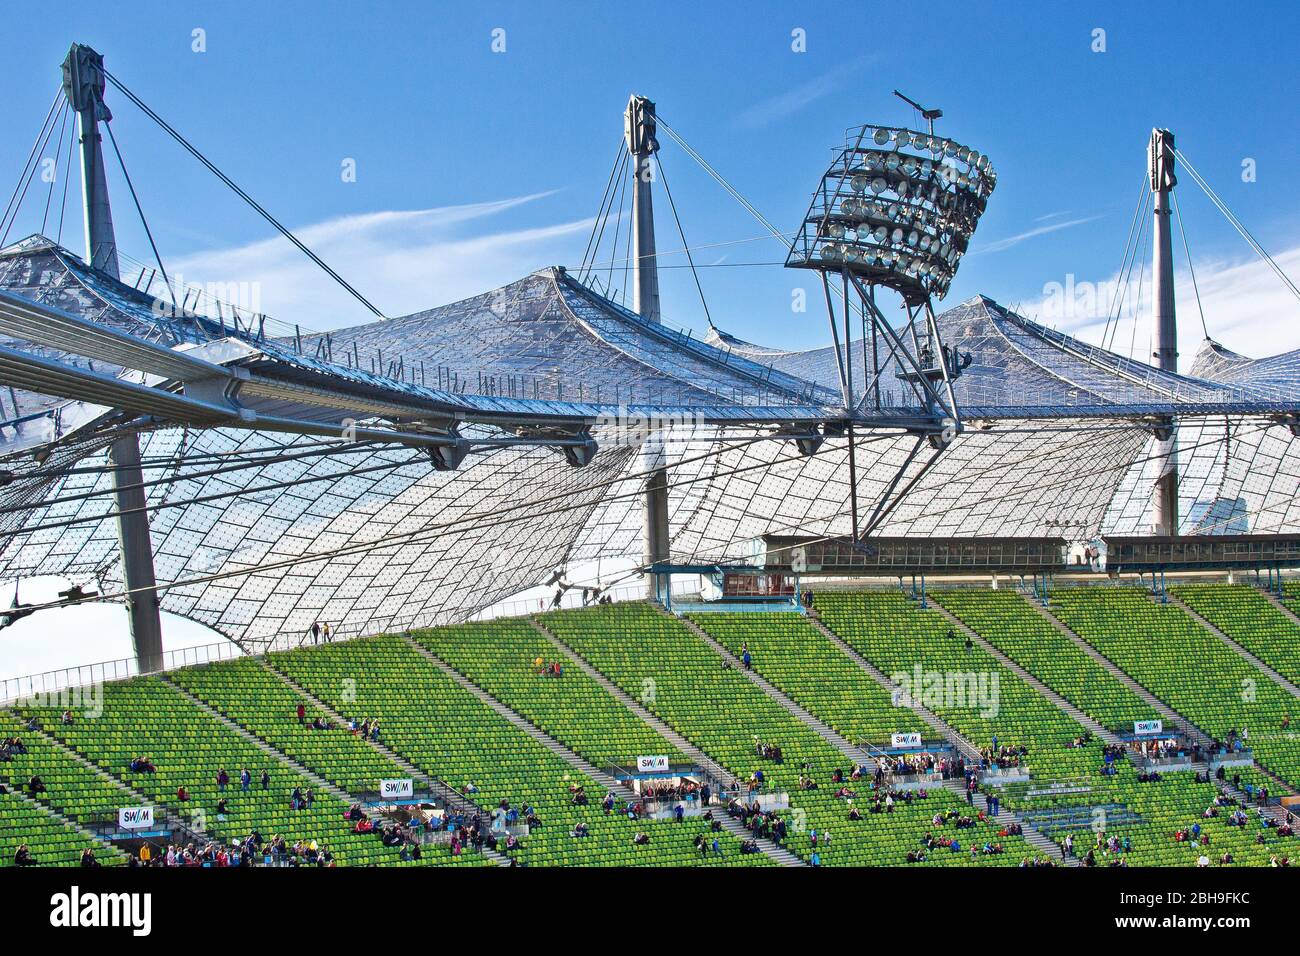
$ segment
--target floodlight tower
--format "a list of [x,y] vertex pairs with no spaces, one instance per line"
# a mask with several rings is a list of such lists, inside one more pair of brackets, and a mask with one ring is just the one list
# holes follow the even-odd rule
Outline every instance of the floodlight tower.
[[[971,360],[943,343],[931,301],[945,295],[997,181],[987,156],[932,132],[941,110],[921,110],[930,132],[874,125],[851,128],[813,194],[811,204],[792,243],[786,266],[814,270],[821,276],[837,360],[845,417],[841,431],[847,439],[853,539],[860,542],[886,519],[892,508],[963,428],[952,384]],[[880,428],[901,428],[917,436],[917,442],[864,525],[858,526],[854,424]],[[878,288],[901,295],[905,320],[896,328],[884,315],[877,300]],[[896,496],[905,474],[927,442],[933,454]],[[861,357],[855,361],[852,339],[854,320],[861,318]],[[836,316],[837,301],[842,315],[843,346]]]
[[[1153,323],[1155,334],[1154,358],[1159,369],[1177,373],[1177,327],[1175,306],[1171,222],[1171,191],[1176,184],[1174,135],[1166,129],[1153,129],[1148,148],[1149,175],[1154,202],[1153,272]],[[1153,490],[1153,533],[1162,536],[1178,534],[1178,488],[1176,427],[1173,419],[1166,419],[1157,427],[1156,460],[1161,463],[1161,471]]]
[[[139,671],[145,674],[162,668],[162,636],[149,524],[137,432],[128,430],[108,447],[108,464],[112,470],[124,585],[131,633]],[[63,64],[63,89],[69,103],[77,113],[80,133],[87,260],[92,267],[116,279],[120,272],[98,124],[112,119],[104,100],[105,80],[102,55],[87,46],[74,43]]]
[[[632,160],[633,191],[632,220],[633,309],[647,321],[658,324],[661,320],[652,198],[653,156],[658,150],[655,104],[644,96],[631,95],[625,113],[626,145]],[[647,567],[668,561],[670,554],[668,475],[663,431],[652,426],[642,447],[642,467],[646,474],[644,561]],[[648,583],[652,596],[666,598],[665,590],[671,585],[667,575],[648,575]]]

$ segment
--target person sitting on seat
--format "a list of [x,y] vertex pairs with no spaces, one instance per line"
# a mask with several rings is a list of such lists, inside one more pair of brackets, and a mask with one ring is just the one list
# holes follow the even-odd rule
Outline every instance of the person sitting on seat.
[[183,802],[189,800],[189,794],[184,785],[180,785],[177,790],[177,800]]
[[46,786],[38,775],[33,775],[28,782],[28,786],[29,792],[33,795],[46,792]]
[[66,709],[62,712],[60,720],[63,725],[72,725],[74,721],[74,715],[70,709]]
[[142,756],[136,758],[131,761],[130,768],[132,772],[155,773],[156,769],[153,763],[146,757]]
[[650,838],[648,834],[644,832],[639,832],[634,836],[633,841],[634,845],[646,845],[650,842]]
[[32,856],[28,847],[25,843],[17,848],[14,859],[15,866],[28,866],[35,865],[36,861]]
[[83,852],[81,856],[80,863],[80,867],[96,867],[101,866],[96,859],[93,848],[87,847]]

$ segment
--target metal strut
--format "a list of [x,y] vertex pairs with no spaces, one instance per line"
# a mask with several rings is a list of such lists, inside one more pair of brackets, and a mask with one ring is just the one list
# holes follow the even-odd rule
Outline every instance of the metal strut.
[[[657,324],[661,321],[654,224],[651,190],[654,177],[652,160],[659,147],[656,137],[655,104],[644,97],[633,95],[629,100],[625,115],[625,133],[633,180],[633,309],[646,321]],[[652,424],[643,447],[648,476],[645,485],[645,565],[649,567],[668,562],[670,555],[668,476],[662,430]],[[663,597],[670,589],[669,575],[650,574],[647,582],[653,597]]]
[[[131,431],[122,435],[109,447],[108,460],[113,469],[119,541],[130,629],[139,671],[145,673],[161,670],[163,659],[162,633],[144,483],[137,432]],[[71,108],[77,112],[80,132],[87,259],[90,266],[115,278],[119,276],[118,256],[105,172],[99,124],[111,120],[111,113],[104,102],[105,74],[102,55],[83,44],[73,44],[63,64],[63,88]]]

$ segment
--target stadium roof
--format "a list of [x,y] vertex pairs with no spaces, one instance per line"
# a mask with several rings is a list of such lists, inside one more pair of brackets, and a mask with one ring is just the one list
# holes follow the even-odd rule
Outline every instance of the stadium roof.
[[[51,241],[36,236],[0,252],[0,291],[67,316],[83,340],[104,329],[120,336],[77,352],[9,335],[2,348],[122,382],[160,403],[156,415],[32,391],[6,390],[0,424],[0,465],[14,476],[0,491],[0,580],[50,574],[98,584],[108,594],[120,585],[117,532],[104,449],[122,427],[140,430],[161,606],[247,644],[327,619],[337,627],[373,630],[459,620],[588,560],[640,558],[646,433],[624,419],[654,416],[666,421],[673,560],[747,560],[763,534],[846,535],[850,494],[846,445],[831,434],[811,456],[770,436],[845,420],[832,350],[783,353],[713,331],[705,340],[642,320],[559,269],[541,270],[493,292],[416,314],[323,333],[269,332],[258,316],[171,313],[152,296],[97,272]],[[1282,465],[1293,440],[1276,415],[1296,405],[1282,379],[1267,375],[1174,375],[1082,343],[976,296],[939,317],[944,336],[972,361],[957,382],[957,399],[971,427],[930,464],[911,460],[917,439],[897,427],[903,392],[884,400],[887,417],[859,402],[858,497],[881,501],[901,468],[907,493],[876,529],[879,535],[1089,536],[1141,526],[1150,494],[1145,470],[1153,417],[1178,414],[1186,437],[1198,429],[1234,431],[1204,439],[1214,453],[1183,480],[1184,514],[1242,500],[1251,524],[1294,491]],[[112,361],[143,349],[142,342],[225,368],[251,369],[255,388],[239,394],[253,416],[307,416],[322,393],[338,398],[334,413],[398,422],[437,410],[456,422],[477,449],[457,471],[435,470],[424,450],[367,436],[344,445],[330,432],[291,435],[223,421],[170,422],[164,410],[191,393],[170,375]],[[561,427],[588,428],[601,449],[584,469],[544,443],[511,444],[532,427],[547,436]],[[155,350],[142,365],[167,361]]]

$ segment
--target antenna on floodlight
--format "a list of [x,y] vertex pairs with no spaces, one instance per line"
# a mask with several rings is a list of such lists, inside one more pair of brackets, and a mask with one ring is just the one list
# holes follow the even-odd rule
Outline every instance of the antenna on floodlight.
[[933,137],[934,131],[934,121],[944,115],[941,109],[927,109],[900,91],[896,89],[892,93],[919,111],[922,116],[929,123],[929,132]]

